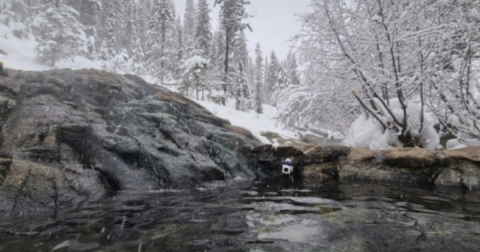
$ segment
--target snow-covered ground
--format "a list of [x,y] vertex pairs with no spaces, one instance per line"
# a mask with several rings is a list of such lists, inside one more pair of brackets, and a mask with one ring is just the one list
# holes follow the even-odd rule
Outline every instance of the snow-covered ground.
[[239,126],[251,131],[254,136],[265,143],[271,143],[268,139],[262,136],[261,133],[266,131],[278,133],[282,138],[297,139],[298,135],[292,131],[284,129],[276,123],[277,109],[274,107],[267,105],[263,105],[264,114],[259,114],[254,111],[250,111],[246,112],[235,110],[235,101],[232,99],[227,99],[225,106],[208,101],[196,101],[210,111],[210,112],[219,117],[229,120],[232,125]]
[[8,27],[1,23],[0,24],[0,61],[4,63],[4,67],[8,68],[24,70],[46,70],[51,68],[36,62],[34,49],[36,45],[33,38],[25,39],[19,39],[13,35],[12,29]]

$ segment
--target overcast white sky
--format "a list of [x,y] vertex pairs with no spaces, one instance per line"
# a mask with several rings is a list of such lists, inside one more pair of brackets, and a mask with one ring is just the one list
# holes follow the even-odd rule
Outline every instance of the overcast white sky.
[[[277,57],[281,59],[285,58],[290,48],[291,42],[287,41],[301,30],[301,25],[295,14],[303,13],[308,11],[308,6],[311,0],[250,0],[251,4],[246,7],[248,13],[253,16],[248,21],[252,27],[253,32],[246,31],[246,35],[248,40],[248,48],[252,51],[249,55],[253,56],[253,51],[257,43],[260,43],[264,55],[269,55],[272,50],[276,53]],[[215,0],[207,0],[212,10],[210,14],[212,27],[215,30],[218,26],[219,6],[213,7]],[[182,21],[186,0],[174,0],[176,10],[182,17]],[[199,0],[194,0],[195,6]]]

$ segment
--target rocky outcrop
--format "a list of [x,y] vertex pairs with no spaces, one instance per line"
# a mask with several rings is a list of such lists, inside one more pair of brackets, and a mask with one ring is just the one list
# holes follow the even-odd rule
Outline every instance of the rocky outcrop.
[[249,178],[257,176],[259,172],[251,167],[246,157],[239,155],[236,149],[243,146],[251,148],[259,145],[253,136],[243,129],[231,126],[228,121],[218,118],[196,103],[164,88],[152,85],[133,75],[117,75],[95,70],[53,70],[44,72],[11,71],[10,77],[0,79],[0,116],[1,136],[0,157],[0,213],[13,212],[36,209],[52,209],[60,207],[70,207],[83,201],[98,199],[120,190],[146,191],[169,187],[187,187],[208,181],[232,179],[238,177]]
[[[480,147],[472,147],[456,150],[446,150],[433,152],[425,149],[413,148],[400,148],[378,151],[361,148],[352,148],[341,146],[315,146],[303,152],[293,147],[280,147],[274,148],[267,146],[262,146],[253,149],[252,153],[256,153],[251,158],[258,160],[257,164],[261,169],[273,174],[280,174],[281,161],[289,157],[294,160],[299,175],[306,179],[335,179],[341,181],[372,181],[394,183],[444,185],[462,187],[471,189],[480,188]],[[287,148],[288,152],[278,151]]]

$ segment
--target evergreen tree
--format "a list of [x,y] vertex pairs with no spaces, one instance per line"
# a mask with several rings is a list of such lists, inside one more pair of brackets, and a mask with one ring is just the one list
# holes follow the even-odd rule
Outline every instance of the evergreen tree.
[[263,82],[264,84],[263,91],[264,95],[266,94],[266,90],[267,76],[267,70],[269,69],[269,65],[268,56],[266,56],[264,60],[265,64],[264,65],[264,78]]
[[2,0],[0,3],[0,23],[2,23],[6,25],[7,27],[10,26],[11,23],[17,21],[17,16],[13,8],[14,2],[14,0]]
[[218,29],[215,33],[212,43],[210,56],[211,68],[211,79],[216,83],[220,83],[223,79],[224,72],[225,52],[225,43],[224,41],[225,37],[223,29]]
[[[176,44],[175,42],[176,48],[175,46],[176,56],[175,61],[180,63],[183,59],[184,52],[183,41],[183,31],[180,16],[177,16],[177,18],[175,24],[175,34]],[[180,78],[182,74],[181,73],[182,68],[178,67],[175,72],[175,78]]]
[[[255,90],[255,65],[253,58],[249,57],[248,60],[247,71],[246,69],[247,74],[247,78],[248,82],[250,85],[251,89]],[[262,80],[263,82],[263,79]]]
[[19,38],[23,38],[27,36],[28,31],[22,22],[28,11],[27,7],[23,1],[19,0],[2,0],[0,3],[0,23],[4,24],[8,27],[12,29],[14,35]]
[[116,56],[118,51],[116,31],[117,29],[117,24],[116,19],[118,14],[117,11],[117,1],[110,1],[107,11],[108,15],[106,22],[106,35],[102,43],[101,47],[100,58],[103,60],[108,60],[112,59]]
[[186,57],[190,57],[192,52],[195,48],[195,42],[196,24],[195,19],[196,21],[196,13],[195,6],[193,0],[187,0],[184,14],[183,29],[183,45],[185,48]]
[[254,98],[255,105],[254,103],[255,110],[258,114],[262,114],[263,112],[262,103],[263,105],[263,83],[264,79],[263,72],[263,61],[262,52],[259,44],[257,42],[257,45],[255,51],[256,58],[255,61],[255,100]]
[[140,75],[145,74],[144,60],[145,56],[142,40],[145,36],[142,35],[144,31],[143,28],[143,12],[143,7],[144,5],[142,1],[139,6],[133,2],[131,5],[130,18],[132,23],[131,27],[132,33],[130,37],[131,43],[131,67],[133,74]]
[[236,102],[236,107],[235,105],[236,110],[244,110],[249,109],[250,90],[247,81],[247,79],[245,71],[243,64],[239,60],[238,64],[238,68],[235,68],[235,70],[231,72],[234,73],[236,84],[234,88],[235,90],[234,95]]
[[124,5],[123,3],[124,11],[124,28],[122,32],[123,36],[122,37],[122,47],[128,51],[126,52],[132,53],[133,49],[133,46],[136,44],[137,40],[137,29],[136,18],[137,6],[134,2],[134,0],[124,0]]
[[38,58],[41,62],[45,62],[53,67],[58,60],[67,59],[72,59],[76,56],[82,54],[85,50],[85,38],[84,27],[78,20],[79,14],[76,10],[69,6],[64,4],[62,0],[41,0],[37,8],[37,13],[32,23],[32,30],[38,43],[35,49]]
[[150,20],[146,43],[147,45],[146,58],[149,72],[160,80],[161,85],[163,86],[165,78],[167,74],[167,69],[171,68],[171,57],[176,53],[172,53],[172,49],[174,42],[174,22],[172,8],[172,3],[168,0],[155,0],[153,4],[153,14]]
[[134,42],[132,48],[132,72],[137,75],[140,75],[145,74],[143,63],[143,62],[145,55],[142,47],[140,38],[137,38]]
[[300,83],[300,78],[298,72],[298,67],[295,53],[294,52],[290,50],[285,61],[284,67],[288,76],[290,77],[290,83],[294,85],[299,85]]
[[[107,44],[110,46],[116,45],[114,49],[110,48],[103,49],[100,45],[101,51],[115,51],[113,57],[119,52],[123,49],[123,38],[124,34],[125,22],[124,0],[111,1],[109,0],[101,0],[102,10],[98,16],[95,22],[99,25],[96,26],[97,38],[103,44]],[[115,42],[112,42],[111,39],[115,39]],[[105,39],[108,42],[104,43]],[[77,0],[72,1],[77,2]]]
[[114,23],[114,29],[116,41],[117,48],[117,52],[119,52],[123,50],[124,49],[122,45],[123,35],[123,30],[125,26],[126,14],[125,16],[124,6],[124,2],[120,1],[108,1],[109,3],[108,17],[111,18]]
[[80,15],[79,20],[88,30],[87,35],[93,35],[90,29],[95,29],[95,26],[99,26],[104,24],[97,24],[98,17],[101,13],[102,7],[102,0],[64,0],[65,4],[69,5],[78,11]]
[[248,57],[248,53],[247,44],[244,31],[240,30],[237,34],[235,38],[234,43],[232,43],[232,61],[234,64],[230,66],[231,68],[229,72],[230,79],[235,81],[233,86],[232,92],[234,89],[233,95],[237,102],[236,108],[240,110],[248,109],[251,102],[249,101],[250,97],[250,93],[249,84],[247,76]]
[[279,74],[280,65],[275,53],[272,50],[270,57],[270,59],[268,65],[268,69],[266,69],[265,91],[265,97],[269,97],[273,94],[274,90],[275,92],[274,87],[277,83]]
[[98,38],[98,29],[102,30],[104,29],[103,24],[98,22],[102,9],[102,4],[101,0],[90,0],[86,1],[64,0],[66,4],[72,7],[78,11],[80,15],[79,19],[81,23],[85,26],[85,33],[87,37],[87,50],[84,56],[92,60],[96,60],[98,58],[96,49],[100,40]]
[[2,0],[0,3],[0,23],[2,23],[9,27],[10,27],[12,22],[22,22],[29,17],[31,10],[31,4],[29,5],[23,0]]
[[[176,25],[177,15],[175,8],[175,4],[174,4],[173,0],[168,0],[169,12],[171,13],[171,17],[170,21],[167,26],[168,29],[166,30],[169,37],[166,37],[165,44],[165,54],[167,65],[166,63],[166,68],[168,75],[167,77],[172,80],[175,79],[176,73],[181,66],[183,62],[177,61],[176,59],[178,51],[177,39],[178,37],[178,30]],[[182,31],[182,38],[183,40],[183,29],[179,29]],[[182,40],[182,47],[184,45]]]
[[206,0],[199,0],[197,7],[196,24],[195,38],[196,42],[196,47],[201,53],[205,57],[210,56],[210,46],[212,42],[212,37],[213,37],[211,29],[209,11],[208,5]]
[[[191,58],[187,59],[181,68],[184,69],[183,78],[182,82],[183,86],[181,88],[184,94],[188,95],[188,90],[191,83],[195,84],[196,97],[197,101],[199,98],[200,86],[204,79],[203,77],[208,66],[208,60],[207,60],[200,56],[192,56]],[[204,97],[202,94],[202,100]]]
[[233,46],[234,48],[233,53],[233,57],[234,61],[239,62],[241,62],[243,66],[247,66],[249,57],[248,52],[246,36],[244,30],[240,30],[237,35],[234,42]]
[[146,44],[149,25],[151,14],[152,7],[153,5],[151,0],[144,0],[146,1],[141,1],[137,4],[138,8],[138,12],[136,16],[137,29],[138,33],[137,35],[140,40],[140,43],[142,47],[142,51],[145,52],[147,51]]
[[276,84],[274,86],[273,91],[275,92],[277,91],[286,89],[291,85],[290,78],[285,70],[282,66],[280,66],[278,72],[278,76]]
[[242,30],[246,28],[250,28],[248,24],[242,23],[242,20],[248,16],[245,10],[245,5],[251,3],[247,0],[215,0],[215,4],[219,4],[221,9],[220,10],[220,20],[223,29],[225,33],[225,38],[224,65],[223,67],[224,71],[222,79],[223,83],[224,81],[223,87],[224,93],[226,93],[228,84],[230,83],[229,79],[230,63],[232,57],[231,52],[237,33]]

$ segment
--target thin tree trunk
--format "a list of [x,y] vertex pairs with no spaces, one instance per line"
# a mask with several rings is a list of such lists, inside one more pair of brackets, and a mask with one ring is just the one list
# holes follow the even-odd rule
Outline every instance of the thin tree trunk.
[[52,53],[50,61],[50,65],[53,67],[55,66],[56,56],[57,51],[56,48],[54,48]]
[[225,95],[226,95],[226,92],[228,83],[228,78],[229,60],[229,53],[230,45],[229,47],[230,35],[230,30],[227,26],[226,28],[226,47],[225,51],[224,68],[224,74],[222,87]]
[[[160,75],[161,81],[161,86],[164,86],[164,81],[165,63],[165,49],[166,31],[166,23],[165,16],[162,21],[161,34],[162,32],[161,51],[161,77]],[[165,3],[163,0],[162,5],[162,9],[165,9]]]
[[199,97],[198,98],[199,95],[199,87],[198,89],[199,85],[199,80],[198,76],[195,77],[196,83],[196,98],[198,101]]

